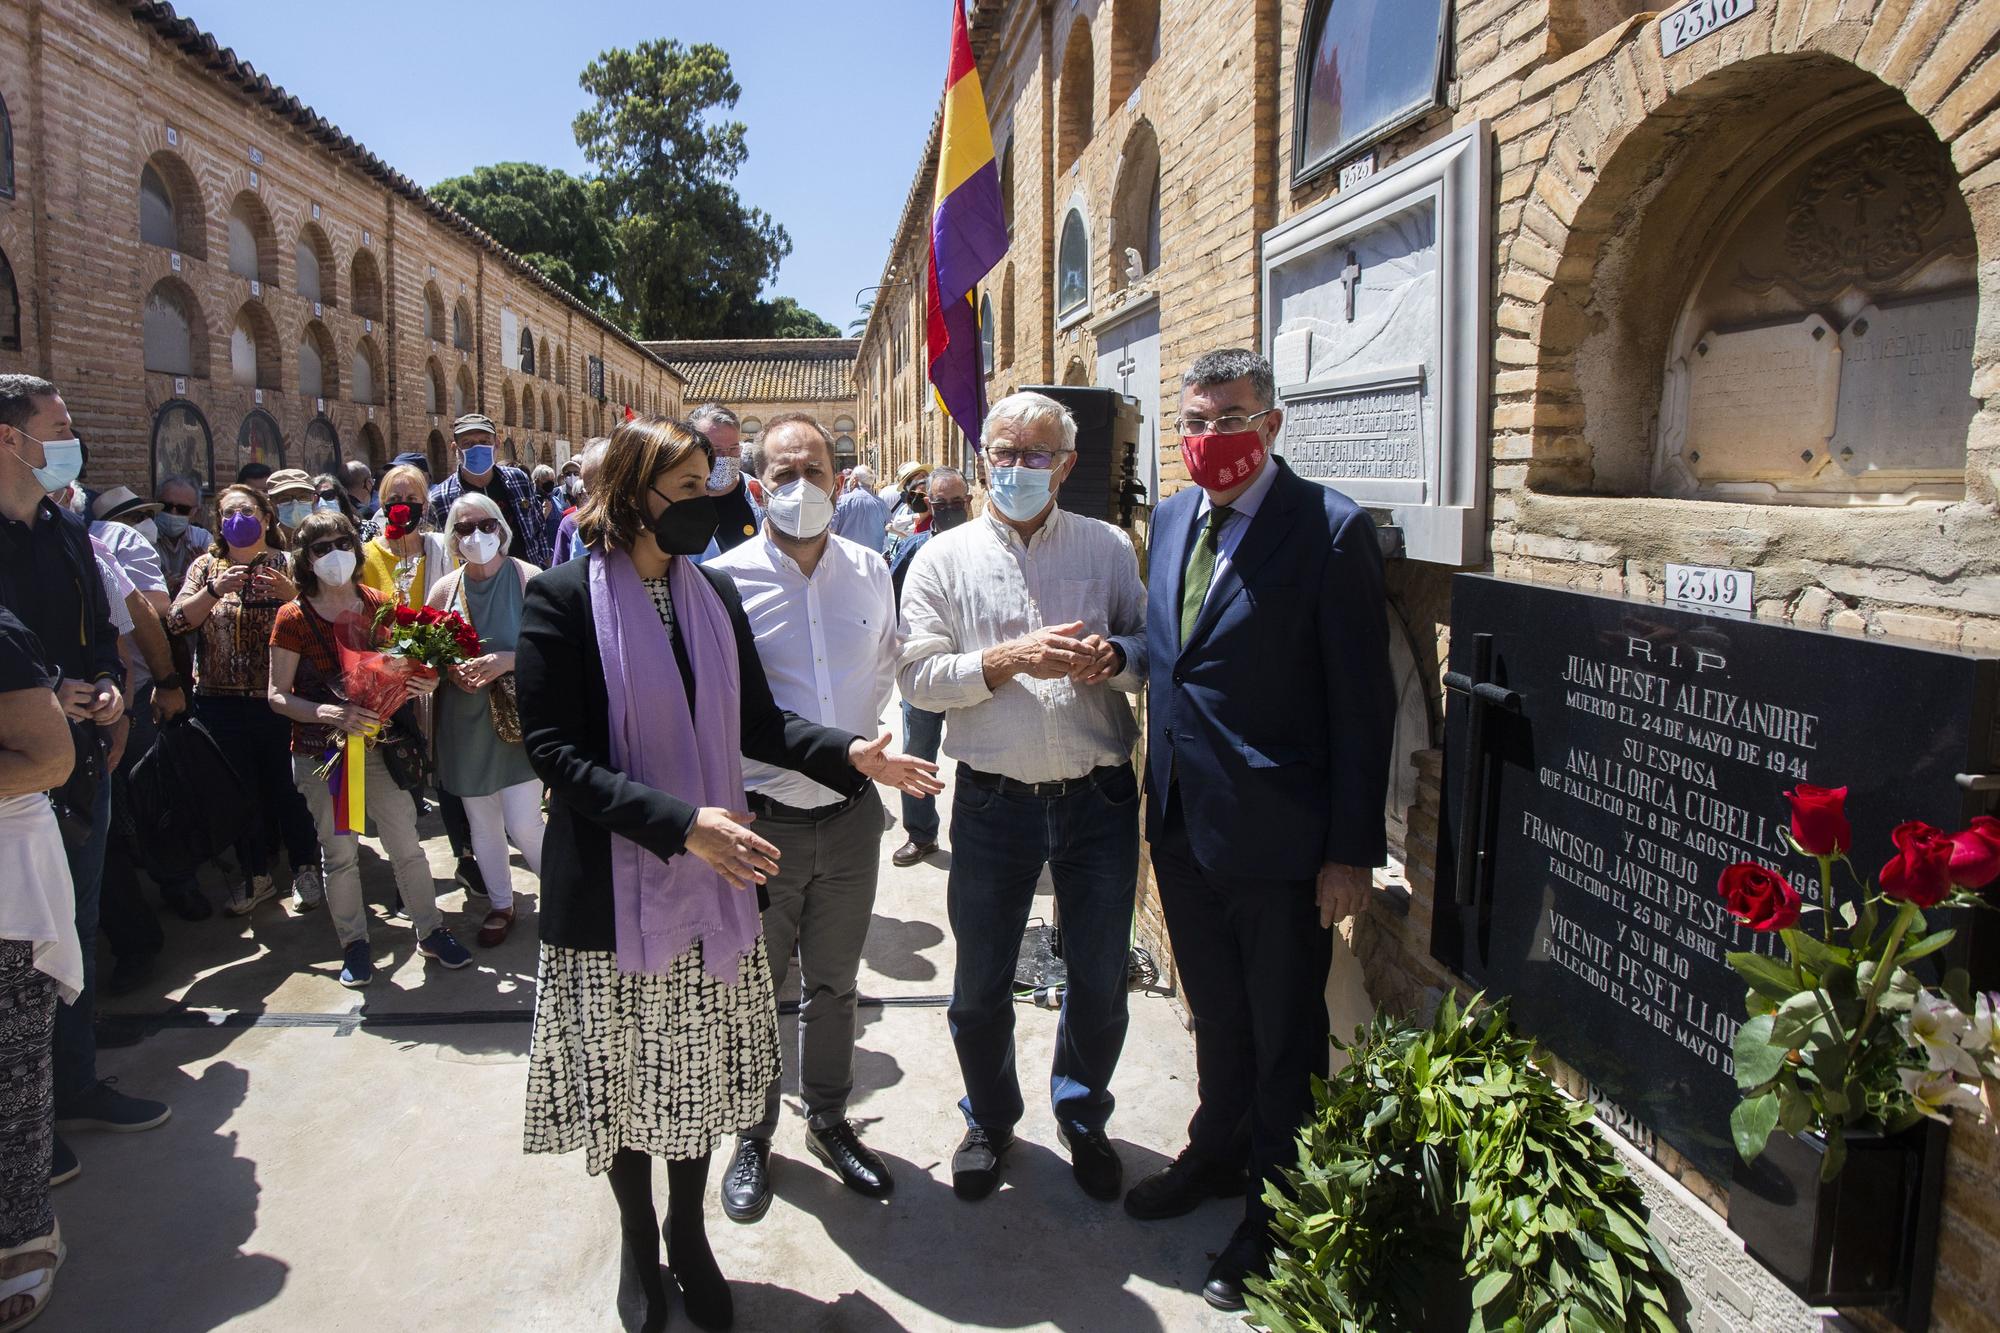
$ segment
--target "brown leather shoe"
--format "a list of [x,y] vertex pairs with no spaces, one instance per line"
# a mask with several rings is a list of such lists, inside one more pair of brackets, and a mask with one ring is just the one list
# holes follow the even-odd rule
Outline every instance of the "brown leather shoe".
[[484,919],[476,938],[479,945],[486,948],[496,947],[505,941],[515,920],[515,910],[510,907],[504,910],[498,909],[491,910]]
[[914,839],[910,839],[892,854],[892,864],[898,867],[906,868],[915,864],[936,851],[939,846],[934,842],[920,842]]

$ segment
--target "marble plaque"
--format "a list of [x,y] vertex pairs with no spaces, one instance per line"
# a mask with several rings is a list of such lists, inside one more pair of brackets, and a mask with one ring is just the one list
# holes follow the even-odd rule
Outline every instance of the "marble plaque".
[[[1735,620],[1638,601],[1462,573],[1453,580],[1451,667],[1472,670],[1476,636],[1491,635],[1490,678],[1519,693],[1519,713],[1487,710],[1480,756],[1469,753],[1467,696],[1454,691],[1448,700],[1433,955],[1492,996],[1510,995],[1512,1020],[1573,1066],[1605,1097],[1716,1181],[1728,1181],[1733,1157],[1728,1118],[1738,1099],[1731,1044],[1744,1015],[1744,984],[1725,959],[1730,950],[1773,951],[1778,941],[1740,925],[1723,911],[1716,884],[1727,865],[1748,859],[1784,870],[1807,899],[1804,930],[1821,931],[1817,868],[1785,848],[1786,790],[1801,782],[1848,787],[1856,856],[1872,868],[1886,854],[1894,825],[1917,818],[1952,830],[1980,808],[1955,775],[1992,771],[1989,742],[2000,662],[1882,638],[1835,634],[1761,620]],[[1976,922],[1958,921],[1976,982],[1984,990],[1994,982],[1979,960]],[[1465,906],[1455,891],[1461,841],[1475,852]]]
[[1483,121],[1457,132],[1264,235],[1264,341],[1286,416],[1276,449],[1299,474],[1344,493],[1402,532],[1405,555],[1451,565],[1480,562],[1485,548],[1485,432],[1490,213],[1489,139]]
[[1376,497],[1421,504],[1427,496],[1424,366],[1417,364],[1348,376],[1352,383],[1328,382],[1288,397],[1283,454],[1300,476],[1348,491],[1361,488]]
[[1880,468],[1960,474],[1963,470],[1968,429],[1979,404],[1970,392],[1973,344],[1978,306],[1977,291],[1967,290],[1878,308],[1873,304],[1863,309],[1840,335],[1842,353],[1836,429],[1830,446],[1837,465],[1856,476]]
[[1812,476],[1826,465],[1829,438],[1834,432],[1841,371],[1841,341],[1823,318],[1813,315],[1792,323],[1703,335],[1686,359],[1689,386],[1686,437],[1681,455],[1699,480],[1789,480]]

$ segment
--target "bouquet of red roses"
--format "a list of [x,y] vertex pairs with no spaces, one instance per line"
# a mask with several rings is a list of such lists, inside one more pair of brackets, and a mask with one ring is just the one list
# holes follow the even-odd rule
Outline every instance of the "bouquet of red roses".
[[471,624],[457,611],[441,611],[430,606],[416,607],[385,605],[376,620],[378,633],[387,630],[380,650],[390,657],[410,661],[435,672],[477,656],[480,650],[480,641]]

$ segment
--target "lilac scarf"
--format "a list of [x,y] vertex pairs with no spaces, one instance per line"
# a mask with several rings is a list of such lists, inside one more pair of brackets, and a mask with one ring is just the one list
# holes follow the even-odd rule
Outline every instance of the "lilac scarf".
[[[723,601],[695,566],[683,557],[671,560],[668,578],[676,617],[699,691],[702,727],[695,727],[667,629],[627,553],[591,552],[588,586],[609,703],[610,756],[614,766],[633,780],[697,806],[741,810],[745,791],[740,758],[740,676],[734,631]],[[762,925],[754,892],[733,890],[710,866],[688,852],[664,861],[623,836],[612,834],[611,847],[617,958],[620,972],[662,974],[697,941],[702,941],[705,971],[725,984],[737,981],[741,961],[757,943]]]

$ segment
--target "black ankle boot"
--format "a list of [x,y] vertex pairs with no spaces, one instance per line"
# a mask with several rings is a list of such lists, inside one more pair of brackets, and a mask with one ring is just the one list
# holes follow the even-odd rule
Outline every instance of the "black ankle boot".
[[715,1260],[701,1222],[697,1219],[691,1227],[678,1227],[671,1220],[666,1229],[670,1270],[680,1289],[685,1310],[690,1320],[701,1329],[714,1333],[733,1326],[733,1295]]
[[659,1263],[659,1247],[649,1229],[644,1238],[626,1237],[621,1245],[621,1266],[616,1308],[622,1333],[661,1333],[667,1326],[670,1304],[664,1272]]

